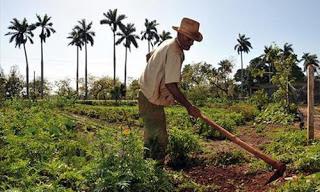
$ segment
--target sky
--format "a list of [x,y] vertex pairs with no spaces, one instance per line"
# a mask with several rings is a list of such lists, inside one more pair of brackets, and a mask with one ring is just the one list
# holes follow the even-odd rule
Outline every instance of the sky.
[[[25,77],[25,59],[23,49],[15,48],[14,43],[9,43],[9,36],[5,36],[12,19],[16,18],[20,20],[26,18],[30,24],[37,21],[36,14],[42,15],[47,14],[52,17],[53,27],[57,32],[48,38],[44,46],[44,77],[51,82],[68,78],[74,82],[76,74],[76,47],[67,45],[70,40],[66,38],[78,21],[82,19],[93,22],[92,29],[96,34],[93,47],[88,46],[88,74],[99,77],[106,76],[113,77],[113,37],[109,25],[100,25],[100,20],[104,19],[103,13],[105,13],[110,9],[118,9],[118,13],[127,15],[123,23],[134,23],[138,34],[144,30],[145,19],[156,20],[159,25],[157,26],[158,32],[169,31],[175,37],[176,33],[171,26],[179,26],[182,18],[187,17],[197,20],[200,24],[200,31],[203,36],[203,41],[194,43],[190,50],[185,52],[185,58],[184,65],[199,62],[207,62],[217,67],[218,62],[224,59],[231,59],[235,64],[234,71],[240,68],[240,57],[234,49],[239,32],[249,37],[253,48],[249,53],[244,55],[244,67],[253,58],[262,54],[265,46],[275,43],[281,47],[287,42],[293,45],[294,52],[300,57],[307,52],[320,56],[320,11],[320,1],[316,0],[201,0],[194,1],[176,0],[70,0],[0,0],[0,66],[7,75],[11,66],[17,65],[21,74]],[[128,80],[137,79],[146,67],[145,56],[147,52],[147,41],[138,41],[139,46],[137,49],[132,46],[131,52],[128,52]],[[35,29],[34,44],[26,44],[29,62],[30,80],[35,70],[36,76],[40,76],[40,29]],[[124,55],[125,51],[122,45],[116,47],[117,64],[116,75],[122,82],[124,78]],[[80,77],[84,77],[84,50],[80,54]]]

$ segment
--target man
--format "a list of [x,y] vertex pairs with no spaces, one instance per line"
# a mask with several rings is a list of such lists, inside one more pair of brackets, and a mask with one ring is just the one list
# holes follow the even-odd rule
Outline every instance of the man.
[[181,68],[184,57],[184,50],[189,50],[195,40],[196,41],[200,42],[203,38],[199,30],[199,24],[198,22],[188,18],[183,18],[179,27],[172,27],[177,33],[177,38],[166,40],[153,51],[147,55],[147,65],[139,80],[140,88],[138,103],[139,101],[139,112],[144,121],[144,133],[145,157],[157,160],[161,163],[164,163],[166,152],[165,154],[168,141],[168,136],[166,128],[166,121],[165,117],[164,106],[172,105],[177,101],[187,109],[188,114],[196,118],[200,117],[201,113],[199,109],[191,104],[182,93],[178,87],[181,77]]

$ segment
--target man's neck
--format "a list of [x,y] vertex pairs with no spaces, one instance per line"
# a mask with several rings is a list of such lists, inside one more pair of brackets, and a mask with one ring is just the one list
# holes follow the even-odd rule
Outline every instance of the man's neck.
[[182,51],[183,51],[183,49],[180,42],[179,42],[178,38],[175,38],[175,40],[179,46]]

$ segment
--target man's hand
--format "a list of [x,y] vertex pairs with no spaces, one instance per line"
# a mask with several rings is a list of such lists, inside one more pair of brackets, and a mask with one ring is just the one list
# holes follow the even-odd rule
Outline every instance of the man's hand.
[[191,106],[187,108],[188,114],[193,117],[197,119],[197,118],[201,117],[201,111],[195,106],[191,105]]

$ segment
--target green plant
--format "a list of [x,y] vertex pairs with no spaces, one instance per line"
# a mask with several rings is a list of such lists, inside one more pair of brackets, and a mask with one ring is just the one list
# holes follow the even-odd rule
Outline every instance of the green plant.
[[269,102],[270,100],[266,92],[262,89],[263,90],[259,90],[255,92],[254,93],[250,98],[250,102],[254,104],[258,107],[259,110],[263,109]]
[[320,173],[308,176],[307,177],[303,176],[296,180],[287,182],[282,186],[275,190],[277,192],[319,192],[320,190]]
[[[143,159],[143,144],[136,131],[126,129],[117,137],[118,145],[112,146],[106,146],[108,150],[104,151],[105,148],[102,149],[100,156],[101,158],[97,160],[97,165],[88,181],[92,191],[124,191],[128,192],[151,191],[172,191],[172,186],[168,178],[162,168],[158,166],[156,161],[150,160]],[[101,141],[101,144],[111,143],[109,137],[106,142]]]
[[174,126],[171,130],[170,128],[169,137],[168,153],[169,155],[170,161],[169,163],[172,167],[179,168],[186,166],[189,161],[190,157],[191,154],[200,151],[200,149],[199,138],[189,130],[186,129],[184,130],[179,129],[175,127]]
[[240,102],[242,103],[237,103],[232,105],[228,108],[230,111],[235,112],[242,114],[245,121],[249,121],[254,120],[254,119],[258,113],[258,110],[256,106],[248,103]]
[[287,125],[293,122],[294,118],[294,116],[293,114],[289,114],[285,108],[280,104],[276,103],[272,103],[268,105],[267,106],[262,112],[258,114],[255,120],[256,122],[261,123],[268,123],[266,124],[273,123],[278,124]]

